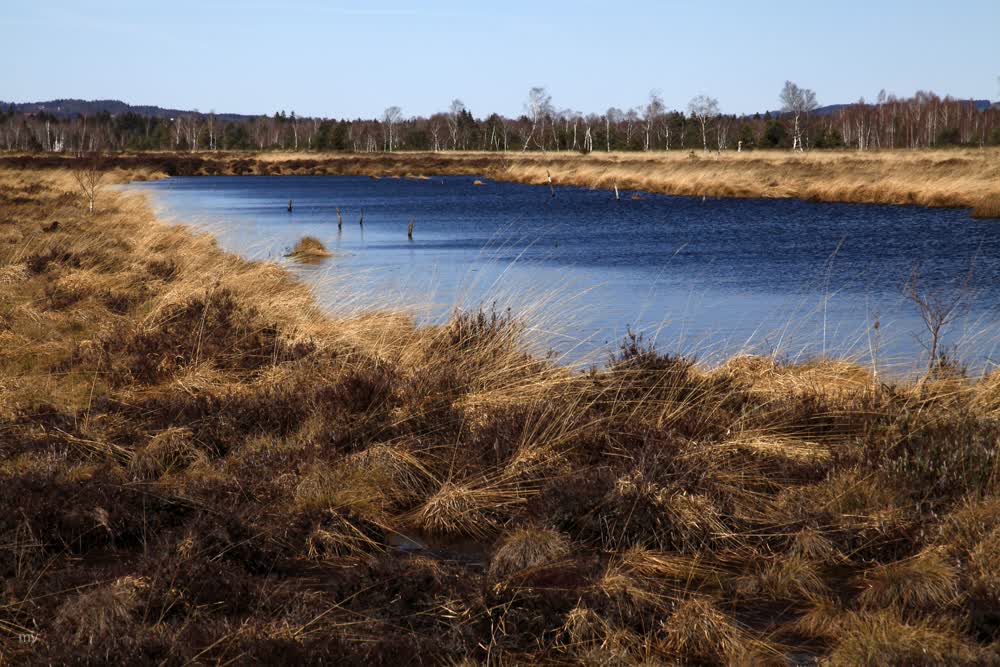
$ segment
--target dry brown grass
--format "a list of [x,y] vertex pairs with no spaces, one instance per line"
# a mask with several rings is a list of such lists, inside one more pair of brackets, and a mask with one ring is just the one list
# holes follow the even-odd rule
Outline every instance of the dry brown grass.
[[873,667],[885,665],[905,665],[935,667],[989,664],[995,661],[995,654],[992,660],[988,653],[967,640],[954,627],[942,626],[920,621],[907,623],[890,611],[863,615],[851,620],[839,634],[839,638],[825,663],[837,667]]
[[307,261],[321,259],[332,256],[332,254],[319,239],[311,236],[303,236],[293,247],[288,254],[289,257],[302,261]]
[[[763,151],[708,153],[681,151],[637,153],[499,153],[466,152],[369,154],[268,152],[223,154],[145,153],[108,156],[107,163],[119,167],[118,176],[141,169],[143,178],[157,178],[163,174],[180,175],[233,174],[352,174],[378,176],[412,177],[416,174],[462,174],[544,185],[551,174],[554,184],[606,189],[634,190],[688,196],[794,198],[822,201],[894,204],[971,208],[978,217],[997,217],[1000,192],[1000,149],[899,150],[858,153],[853,151],[814,151],[807,153]],[[16,166],[64,167],[67,160],[54,156],[16,156],[0,159]]]
[[[62,171],[0,171],[0,503],[11,511],[0,513],[0,660],[33,663],[393,663],[401,654],[426,662],[509,664],[535,662],[766,664],[808,659],[849,664],[992,664],[1000,634],[1000,466],[1000,411],[995,377],[957,382],[875,382],[868,370],[840,360],[793,364],[746,356],[709,369],[629,339],[608,366],[580,374],[527,354],[524,327],[504,312],[459,313],[443,326],[418,327],[401,312],[327,315],[281,266],[227,256],[210,238],[159,223],[141,198],[112,190],[102,193],[92,217]],[[408,155],[396,162],[334,165],[335,169],[415,169]],[[531,156],[532,166],[569,167],[577,156]],[[674,156],[609,156],[640,171],[644,160],[684,161]],[[756,155],[738,160],[792,161],[800,157]],[[802,164],[860,157],[802,156]],[[939,154],[892,157],[917,164]]]
[[515,180],[543,184],[548,169],[556,183],[611,189],[616,185],[620,188],[689,196],[795,198],[820,201],[923,205],[928,206],[977,207],[1000,196],[1000,150],[985,149],[953,151],[897,151],[873,153],[837,152],[816,152],[805,154],[774,152],[731,153],[688,156],[682,153],[592,155],[578,158],[570,156],[513,158],[506,172]]
[[973,209],[972,217],[977,218],[1000,218],[1000,194],[992,193],[983,196]]
[[571,545],[568,539],[557,531],[535,526],[527,526],[513,530],[505,535],[494,554],[490,566],[491,574],[499,577],[506,576],[556,561],[567,556],[571,550]]
[[947,560],[941,549],[933,549],[901,562],[879,565],[865,573],[863,581],[864,590],[859,598],[859,603],[866,608],[884,608],[893,607],[906,610],[939,610],[956,601],[958,590],[958,572],[954,565]]

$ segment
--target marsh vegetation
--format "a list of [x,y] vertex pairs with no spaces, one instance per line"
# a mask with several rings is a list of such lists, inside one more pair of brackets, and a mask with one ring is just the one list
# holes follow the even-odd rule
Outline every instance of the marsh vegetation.
[[788,660],[820,658],[831,664],[995,664],[1000,636],[1000,381],[938,372],[918,383],[874,378],[868,369],[828,358],[795,365],[744,355],[710,368],[662,351],[631,333],[605,366],[580,374],[525,353],[523,326],[506,312],[464,312],[440,326],[418,327],[402,314],[386,312],[331,319],[282,267],[228,256],[208,237],[157,222],[142,198],[107,190],[91,214],[67,171],[2,171],[0,177],[0,503],[9,510],[0,515],[0,651],[7,660],[38,663],[391,663],[404,654],[419,662],[678,662],[684,664],[786,664]]
[[[870,152],[836,151],[797,153],[773,151],[707,153],[667,152],[631,153],[509,153],[463,152],[368,154],[322,153],[226,153],[222,152],[178,153],[118,153],[105,155],[101,162],[106,169],[122,169],[146,177],[216,175],[358,175],[386,177],[426,178],[427,174],[485,176],[493,179],[547,185],[550,175],[554,184],[599,188],[610,191],[615,188],[676,195],[745,198],[794,198],[818,201],[893,204],[969,208],[982,217],[995,217],[1000,199],[1000,148],[939,150]],[[16,169],[73,168],[80,160],[68,155],[0,155],[0,165]]]

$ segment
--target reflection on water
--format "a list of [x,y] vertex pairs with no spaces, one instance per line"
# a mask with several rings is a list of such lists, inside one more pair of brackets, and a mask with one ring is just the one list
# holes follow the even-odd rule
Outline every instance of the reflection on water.
[[[536,330],[533,340],[574,360],[601,360],[631,325],[655,338],[660,349],[691,352],[708,359],[747,349],[795,358],[825,353],[869,359],[874,317],[879,316],[879,362],[915,364],[922,353],[923,323],[901,289],[917,265],[925,289],[945,293],[974,266],[975,297],[970,310],[952,328],[947,340],[973,368],[988,367],[996,347],[997,306],[1000,302],[1000,244],[994,222],[971,220],[965,211],[779,200],[707,200],[646,194],[635,200],[598,190],[564,187],[551,197],[548,188],[490,181],[474,187],[472,177],[437,177],[425,180],[324,176],[178,178],[129,186],[154,193],[161,216],[209,227],[225,248],[252,258],[279,259],[303,234],[319,237],[336,256],[320,267],[293,267],[316,286],[321,301],[335,312],[349,305],[408,306],[423,320],[440,320],[456,307],[473,308],[494,302],[526,318]],[[412,221],[413,239],[406,237]]]

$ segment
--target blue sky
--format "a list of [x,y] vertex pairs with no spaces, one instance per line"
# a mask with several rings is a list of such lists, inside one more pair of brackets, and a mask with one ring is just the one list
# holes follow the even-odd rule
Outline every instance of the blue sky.
[[64,97],[121,99],[132,103],[244,113],[272,113],[277,109],[330,117],[374,116],[390,105],[400,105],[407,116],[443,110],[457,96],[478,116],[493,110],[518,115],[530,86],[546,85],[556,106],[586,112],[643,104],[651,89],[659,90],[670,108],[684,108],[691,97],[704,92],[718,98],[723,111],[737,113],[776,108],[779,89],[786,78],[816,90],[821,105],[874,98],[882,87],[903,96],[923,88],[960,97],[997,98],[1000,72],[1000,0],[956,0],[948,3],[919,0],[711,2],[684,0],[617,2],[598,1],[410,2],[175,0],[166,2],[3,0],[0,15],[3,53],[15,66],[0,68],[0,100],[33,101]]

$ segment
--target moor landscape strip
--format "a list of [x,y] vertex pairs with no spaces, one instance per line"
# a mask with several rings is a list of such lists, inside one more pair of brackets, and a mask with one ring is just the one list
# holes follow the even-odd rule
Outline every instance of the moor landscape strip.
[[[15,663],[397,663],[404,654],[441,664],[550,662],[708,664],[776,664],[819,659],[825,664],[996,664],[1000,621],[1000,381],[993,375],[972,379],[942,361],[920,379],[888,381],[862,366],[826,358],[792,365],[767,357],[738,356],[707,368],[628,336],[606,366],[581,373],[526,354],[517,317],[493,311],[458,313],[444,325],[418,327],[402,313],[378,312],[338,319],[321,312],[307,289],[278,264],[247,261],[221,251],[210,237],[157,221],[141,195],[106,189],[90,211],[67,161],[5,157],[0,183],[0,496],[7,511],[0,517],[0,646]],[[294,173],[319,169],[386,176],[465,169],[497,175],[485,158],[421,164],[402,156],[327,160],[205,159],[184,155],[107,158],[112,179],[151,178],[178,169]],[[961,165],[976,155],[881,157],[941,175],[920,185],[942,205],[968,205]],[[587,162],[535,157],[506,166],[525,179],[588,178]],[[775,157],[751,167],[785,173],[812,162]],[[677,172],[734,162],[676,159]],[[622,187],[641,173],[622,157]]]

